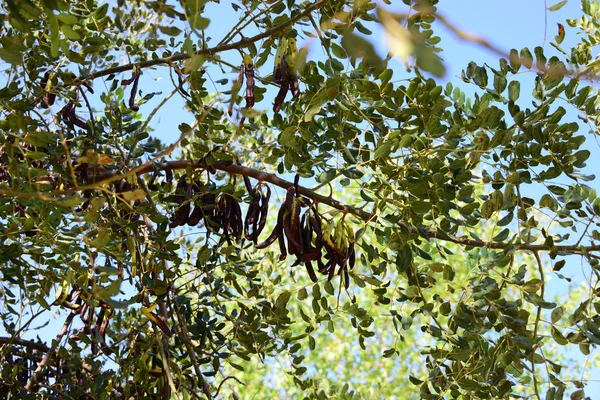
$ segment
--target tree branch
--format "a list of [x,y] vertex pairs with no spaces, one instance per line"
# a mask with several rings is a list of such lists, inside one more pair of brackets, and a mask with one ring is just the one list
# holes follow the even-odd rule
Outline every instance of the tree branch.
[[[443,232],[434,231],[427,229],[419,229],[405,221],[399,221],[400,227],[411,233],[424,233],[427,239],[436,239],[454,243],[462,246],[505,250],[511,248],[515,250],[538,251],[554,251],[582,255],[589,252],[600,251],[600,245],[583,246],[579,245],[556,245],[552,247],[523,243],[516,244],[501,242],[489,242],[451,235]],[[211,164],[215,169],[232,174],[248,176],[263,182],[267,182],[287,190],[293,183],[283,179],[276,175],[230,162],[217,161]],[[324,196],[309,188],[298,186],[298,192],[316,202],[326,204],[334,208],[354,215],[366,222],[375,222],[378,216],[362,209],[344,204],[334,198]],[[170,161],[160,166],[160,169],[180,170],[189,168],[196,169],[206,169],[210,166],[203,160],[190,161],[184,160]],[[104,172],[96,176],[96,184],[100,184],[104,181],[114,181],[120,174],[116,172]],[[158,167],[154,164],[147,164],[136,169],[137,176],[154,171]]]
[[37,368],[27,383],[24,387],[25,391],[30,391],[45,367],[51,360],[54,355],[57,347],[65,334],[67,333],[74,318],[79,313],[76,311],[72,311],[68,316],[65,321],[63,327],[54,340],[52,346],[48,350],[40,362]]
[[[308,15],[313,11],[318,8],[329,2],[331,0],[321,0],[310,5],[304,10],[283,23],[256,35],[248,38],[244,38],[236,42],[227,44],[219,45],[212,48],[204,49],[196,51],[193,55],[213,55],[220,52],[243,48],[257,41],[282,31]],[[177,54],[170,57],[161,58],[118,66],[95,72],[83,77],[84,80],[92,80],[100,77],[131,70],[135,67],[140,68],[145,68],[162,64],[167,64],[192,58],[189,54]]]
[[46,344],[18,338],[14,337],[0,337],[0,346],[7,345],[17,345],[40,351],[45,353],[49,351],[50,349]]
[[[6,345],[14,345],[26,347],[35,350],[45,353],[49,352],[51,349],[45,343],[37,342],[32,341],[14,337],[0,337],[0,347]],[[81,367],[86,371],[92,373],[94,368],[86,362],[82,362]]]

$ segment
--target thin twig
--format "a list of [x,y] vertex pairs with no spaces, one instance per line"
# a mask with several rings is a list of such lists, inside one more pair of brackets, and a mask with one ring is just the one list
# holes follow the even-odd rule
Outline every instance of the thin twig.
[[68,331],[73,320],[75,316],[80,313],[77,311],[72,311],[67,317],[63,326],[61,330],[53,341],[52,345],[46,353],[38,365],[37,369],[36,369],[24,388],[26,391],[30,391],[43,371],[45,367],[52,359],[56,351],[56,349],[64,336]]
[[237,378],[233,376],[228,376],[223,379],[223,380],[218,386],[215,396],[216,397],[218,397],[219,392],[222,386],[228,379],[232,379],[236,381],[242,385],[246,385]]
[[[534,389],[537,400],[541,400],[536,375],[535,368],[535,364],[536,344],[534,344],[532,348],[531,363],[531,369]],[[545,288],[544,269],[539,255],[537,251],[533,251],[538,267],[540,277],[541,285],[541,289],[540,296],[542,301],[544,300]],[[541,317],[542,307],[541,305],[538,305],[537,310],[536,317],[534,325],[533,338],[537,338],[538,329]]]
[[208,400],[212,400],[212,396],[210,390],[210,388],[205,378],[200,369],[197,359],[196,353],[194,349],[191,344],[191,340],[188,333],[187,328],[186,322],[180,311],[176,308],[176,314],[179,321],[181,337],[180,337],[184,342],[191,360],[193,367],[200,382],[203,392],[208,399]]
[[[310,5],[303,11],[283,23],[256,35],[248,38],[244,38],[234,43],[219,45],[215,47],[196,51],[193,55],[213,55],[220,52],[244,48],[262,39],[284,30],[309,14],[316,9],[331,1],[329,0],[321,0]],[[110,68],[92,73],[86,76],[82,77],[82,79],[92,80],[101,77],[131,70],[135,68],[146,68],[157,65],[166,64],[168,65],[174,62],[190,59],[192,56],[185,54],[177,54],[170,57],[155,59],[137,63],[132,63]]]

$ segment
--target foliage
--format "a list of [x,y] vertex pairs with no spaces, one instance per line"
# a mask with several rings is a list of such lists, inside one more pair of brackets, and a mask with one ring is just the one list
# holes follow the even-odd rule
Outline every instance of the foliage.
[[[591,52],[600,37],[600,3],[582,0],[583,15],[562,25],[551,50],[513,49],[494,66],[469,63],[462,72],[462,83],[437,84],[444,71],[437,27],[436,0],[406,1],[397,13],[371,0],[263,1],[129,1],[6,0],[0,10],[0,57],[4,61],[0,150],[0,248],[3,336],[0,390],[6,397],[101,398],[278,398],[504,398],[512,396],[583,399],[586,382],[569,367],[572,350],[588,355],[600,342],[600,303],[598,299],[600,199],[583,170],[592,154],[581,128],[585,123],[593,136],[598,132],[600,98],[593,84],[600,69]],[[570,283],[560,270],[574,257],[585,262],[587,285],[555,300],[548,287],[548,276]],[[170,145],[152,135],[157,116],[166,115],[170,100],[180,98],[186,105]],[[393,57],[380,58],[369,34],[382,28],[397,55],[406,57],[406,74],[394,69]],[[56,311],[65,322],[57,335],[44,344],[33,338]],[[172,93],[156,93],[149,77],[154,69],[170,77]],[[228,6],[240,18],[232,22],[208,19]],[[563,39],[578,32],[581,40],[571,49],[562,49]],[[324,56],[308,52],[307,41],[320,43]],[[217,42],[218,27],[231,22],[227,35]],[[520,91],[533,86],[533,102]],[[467,84],[477,89],[471,97],[462,90]],[[211,81],[228,87],[219,93]]]

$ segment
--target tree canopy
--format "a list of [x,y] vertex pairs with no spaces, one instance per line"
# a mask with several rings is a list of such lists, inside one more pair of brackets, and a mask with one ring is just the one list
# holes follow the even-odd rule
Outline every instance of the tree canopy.
[[[581,0],[581,16],[560,24],[549,46],[503,51],[488,41],[467,35],[436,10],[437,0],[403,0],[401,5],[371,0],[220,0],[144,1],[4,0],[0,9],[0,57],[2,64],[0,139],[0,276],[2,335],[0,339],[0,393],[7,398],[242,398],[426,398],[585,398],[589,367],[582,362],[600,343],[600,200],[586,162],[597,153],[600,60],[592,54],[600,38],[600,2]],[[436,30],[443,25],[463,40],[470,40],[498,55],[498,64],[468,63],[457,82],[439,83],[445,71],[444,44]],[[385,32],[392,53],[382,56],[372,32]],[[177,121],[167,134],[156,129],[162,117]],[[572,281],[567,268],[582,268],[581,281]],[[162,77],[171,92],[156,91],[155,78]],[[549,4],[547,12],[559,10],[567,1]],[[576,38],[574,45],[562,48],[565,37]]]

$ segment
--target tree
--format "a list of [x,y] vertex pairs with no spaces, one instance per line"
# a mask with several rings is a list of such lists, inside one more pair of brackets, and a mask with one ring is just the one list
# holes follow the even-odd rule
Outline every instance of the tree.
[[[428,398],[585,397],[586,379],[571,368],[574,351],[589,355],[600,342],[599,300],[600,200],[582,170],[592,154],[588,147],[598,129],[598,92],[593,85],[600,70],[591,53],[600,31],[600,4],[582,0],[582,16],[560,26],[551,51],[522,49],[503,54],[484,39],[476,42],[500,54],[498,65],[467,64],[460,83],[437,84],[445,69],[433,22],[447,25],[458,37],[470,38],[436,12],[436,0],[405,1],[398,11],[370,0],[268,1],[242,0],[226,3],[204,0],[100,3],[95,1],[13,0],[3,2],[0,57],[5,62],[0,145],[0,247],[3,335],[0,339],[1,391],[6,397],[101,398],[275,398],[281,396],[315,398]],[[168,144],[152,136],[157,117],[177,98],[184,102],[177,137]],[[566,293],[548,290],[547,276],[570,282],[561,269],[574,258],[585,266],[586,284]],[[385,30],[398,56],[406,56],[406,73],[400,81],[391,55],[382,59],[369,36],[374,29]],[[170,77],[172,93],[156,93],[149,77],[155,69]],[[58,333],[36,338],[55,312],[62,320]],[[230,6],[240,19],[225,22],[208,17]],[[325,56],[312,55],[302,44],[309,38],[322,46]],[[572,49],[561,48],[566,31],[581,38]],[[520,84],[534,86],[533,99],[521,98]],[[229,32],[217,42],[220,25],[227,24]],[[471,97],[462,90],[466,84],[477,89]],[[228,87],[218,93],[211,81]]]

